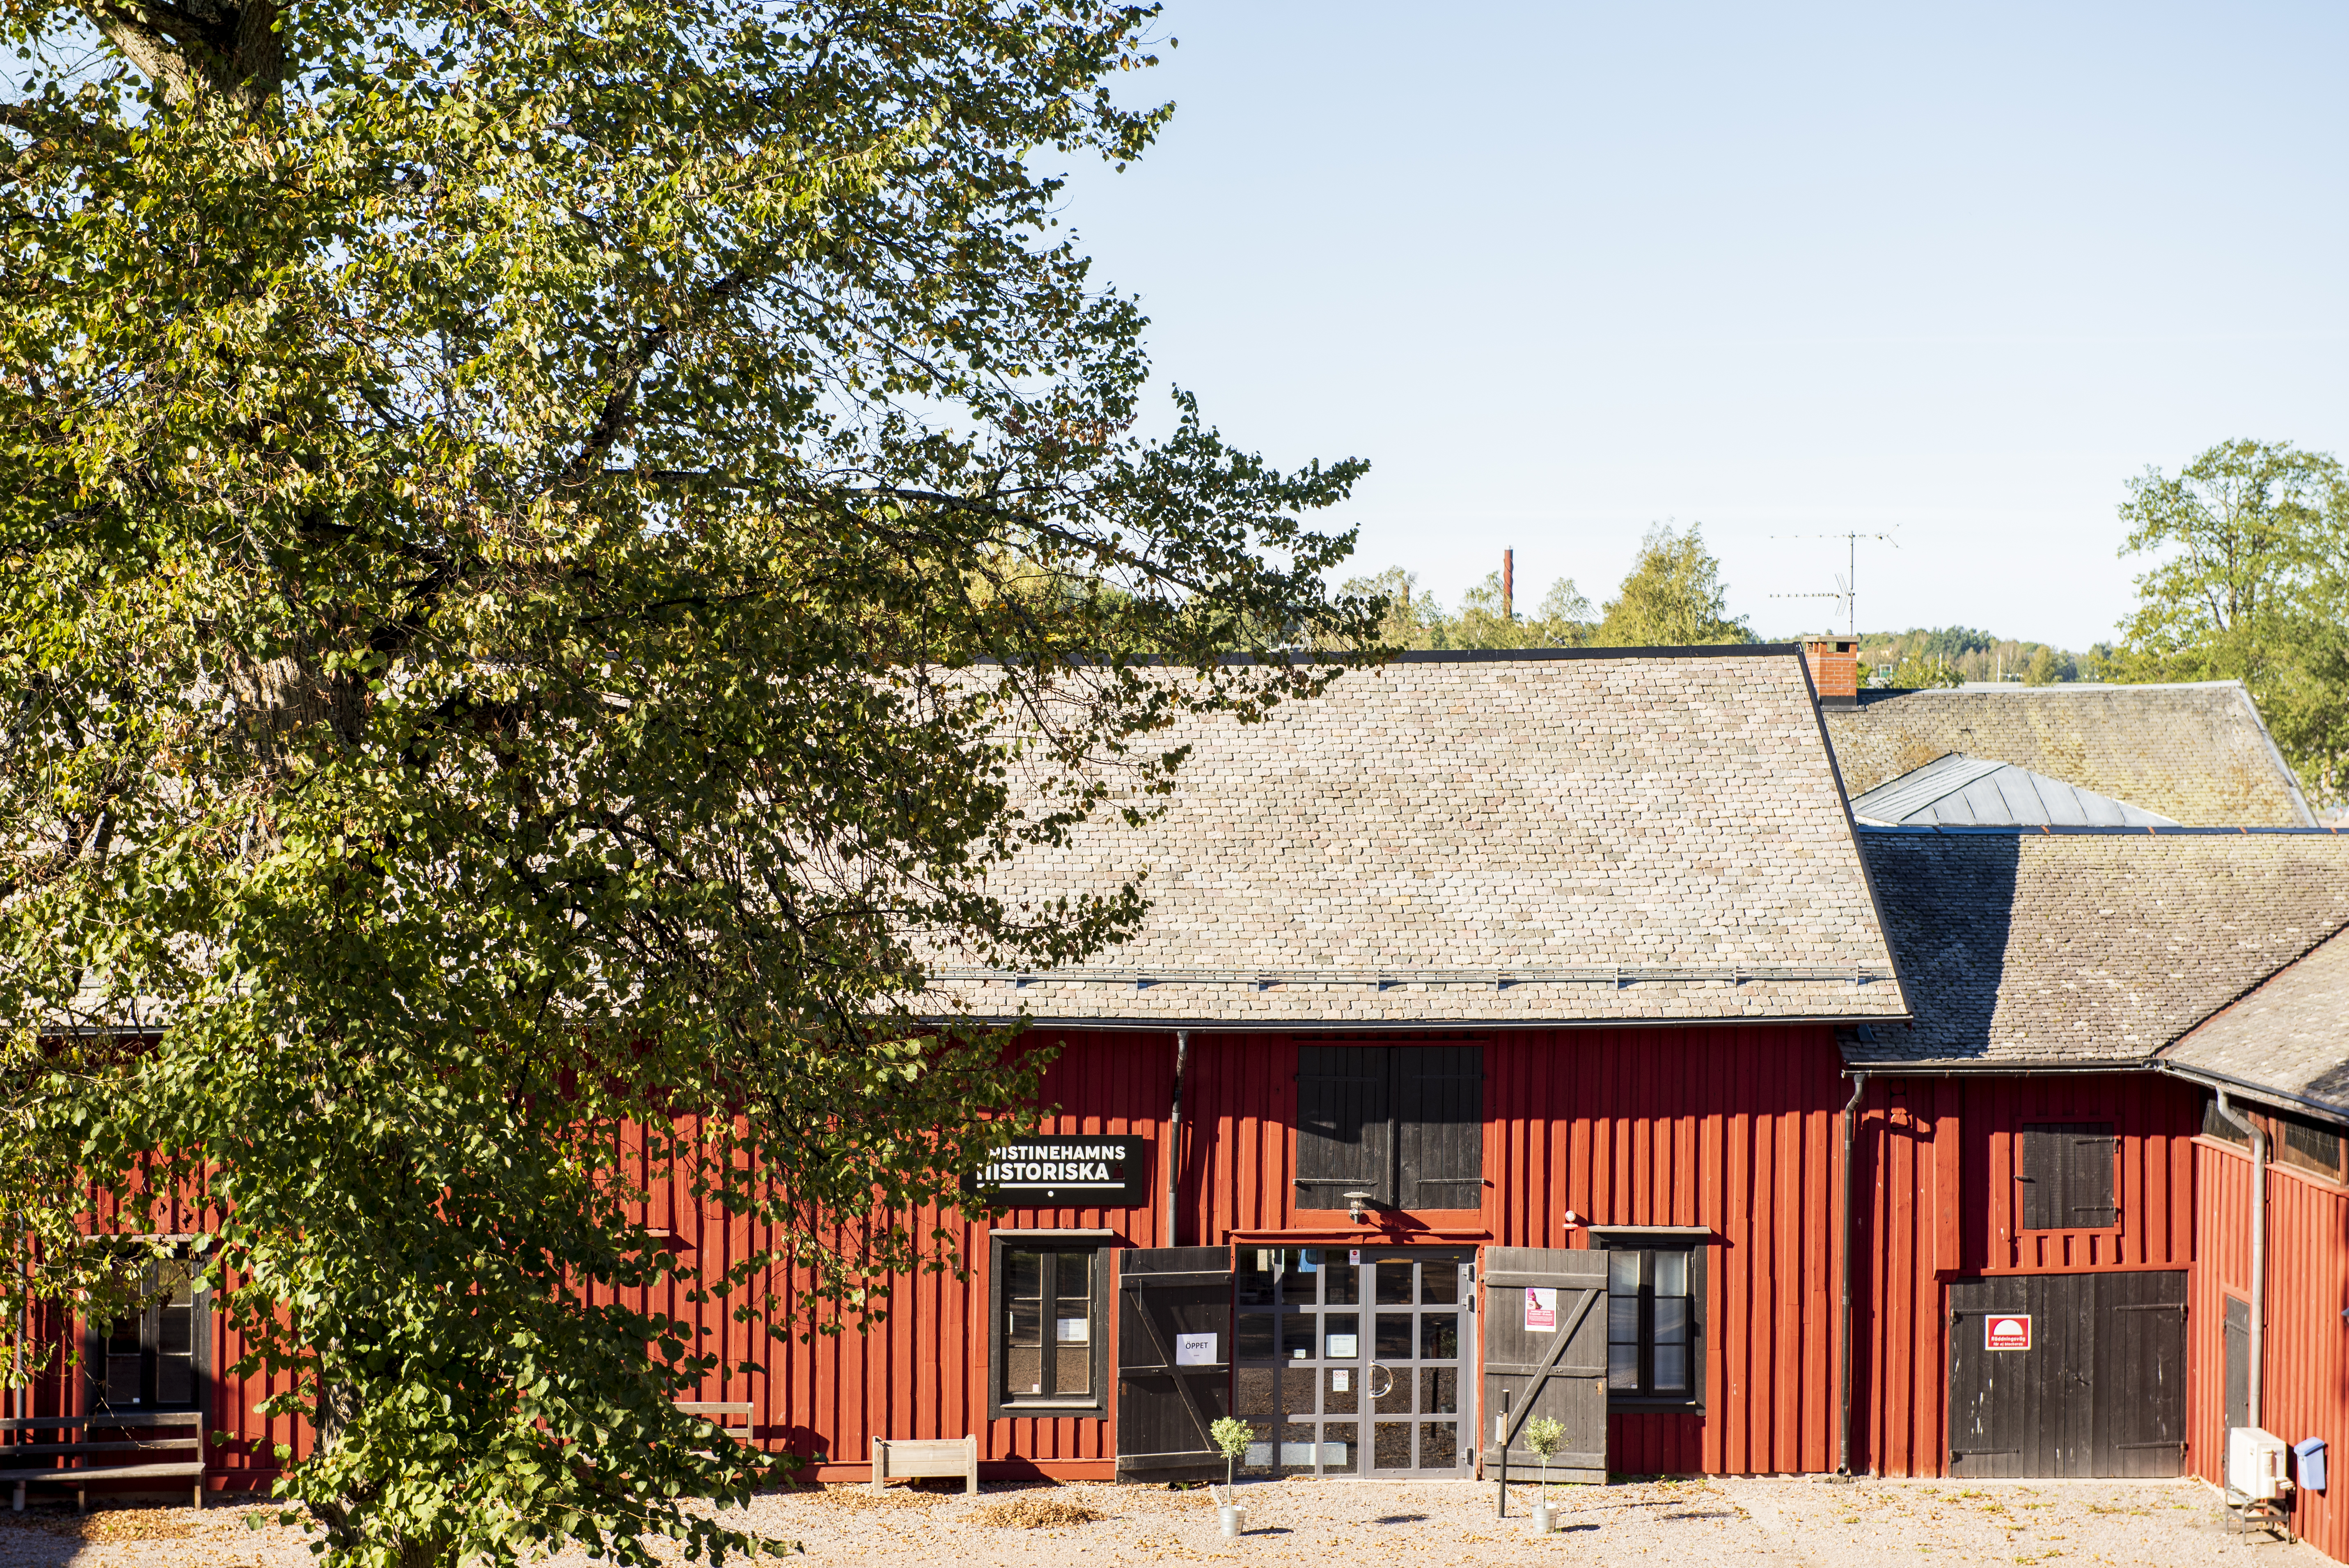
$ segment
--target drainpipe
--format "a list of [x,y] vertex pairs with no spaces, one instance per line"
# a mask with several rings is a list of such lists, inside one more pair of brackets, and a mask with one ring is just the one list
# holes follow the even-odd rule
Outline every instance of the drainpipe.
[[2255,1428],[2262,1426],[2261,1384],[2263,1372],[2265,1229],[2267,1142],[2265,1132],[2249,1116],[2240,1113],[2230,1105],[2224,1085],[2216,1089],[2216,1106],[2223,1118],[2248,1135],[2251,1142],[2253,1172],[2251,1203],[2251,1287],[2247,1422]]
[[1852,1333],[1856,1239],[1856,1175],[1855,1170],[1856,1112],[1867,1087],[1868,1073],[1856,1073],[1854,1090],[1842,1113],[1844,1227],[1839,1336],[1840,1361],[1839,1460],[1837,1473],[1847,1477],[1852,1474],[1851,1449],[1852,1390]]
[[1164,1247],[1178,1246],[1177,1211],[1181,1139],[1182,1098],[1187,1059],[1188,1030],[1176,1031],[1176,1055],[1165,1149],[1162,1161],[1164,1171],[1165,1208]]

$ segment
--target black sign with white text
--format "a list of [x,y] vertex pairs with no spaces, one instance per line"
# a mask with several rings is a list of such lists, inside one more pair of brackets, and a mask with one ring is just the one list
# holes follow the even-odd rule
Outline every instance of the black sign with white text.
[[1149,1140],[1136,1137],[1097,1136],[1031,1138],[1005,1147],[968,1183],[965,1189],[995,1199],[998,1206],[1131,1207],[1148,1203]]

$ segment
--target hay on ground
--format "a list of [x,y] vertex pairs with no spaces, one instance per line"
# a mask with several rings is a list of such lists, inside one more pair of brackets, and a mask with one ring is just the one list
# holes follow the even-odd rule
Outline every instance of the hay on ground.
[[1107,1517],[1097,1509],[1045,1492],[1030,1492],[999,1501],[987,1506],[977,1515],[982,1522],[999,1528],[1036,1529],[1097,1522]]

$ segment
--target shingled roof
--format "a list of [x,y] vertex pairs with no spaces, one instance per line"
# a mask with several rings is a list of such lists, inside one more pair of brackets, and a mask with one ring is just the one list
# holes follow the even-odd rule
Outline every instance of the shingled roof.
[[1875,1027],[1845,1045],[1853,1063],[2042,1064],[2142,1062],[2349,923],[2349,838],[2322,832],[2236,833],[1866,829],[1860,835],[1915,1016],[1912,1024]]
[[2164,1060],[2187,1070],[2349,1119],[2349,936],[2333,935],[2236,1002],[2209,1017],[2162,1053]]
[[1154,908],[1139,938],[1077,971],[1026,978],[937,962],[934,982],[978,1016],[1210,1024],[1507,1023],[1889,1017],[1905,1010],[1799,659],[1792,647],[1535,653],[1502,657],[1418,656],[1342,676],[1319,699],[1285,704],[1258,724],[1207,717],[1168,738],[1195,747],[1164,815],[1137,829],[1113,820],[1090,824],[1063,849],[1035,854],[996,887],[1019,897],[1106,890],[1138,868]]
[[1954,752],[2014,764],[2190,826],[2313,826],[2315,820],[2240,681],[2133,686],[2060,685],[2036,688],[2007,685],[1900,692],[1861,692],[1855,706],[1822,712],[1846,786],[1856,796]]

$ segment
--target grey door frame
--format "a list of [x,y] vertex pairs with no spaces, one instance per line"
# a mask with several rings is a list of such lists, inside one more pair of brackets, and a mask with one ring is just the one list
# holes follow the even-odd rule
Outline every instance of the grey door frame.
[[[1275,1359],[1234,1365],[1236,1407],[1247,1419],[1271,1421],[1270,1469],[1277,1473],[1361,1479],[1445,1479],[1473,1476],[1477,1392],[1475,1280],[1478,1249],[1471,1243],[1431,1246],[1354,1244],[1268,1249],[1282,1253],[1309,1250],[1318,1253],[1311,1302],[1290,1301],[1287,1284],[1277,1286],[1275,1303],[1235,1303],[1235,1355],[1242,1316],[1271,1314]],[[1413,1263],[1412,1302],[1385,1303],[1387,1314],[1406,1316],[1409,1356],[1378,1355],[1378,1264]],[[1449,1262],[1454,1272],[1454,1358],[1421,1356],[1423,1319],[1442,1320],[1448,1304],[1425,1303],[1424,1265]],[[1403,1467],[1376,1466],[1378,1428],[1381,1420],[1411,1425],[1411,1463]],[[1438,1468],[1416,1463],[1430,1426],[1452,1423],[1454,1464]],[[1453,1371],[1454,1411],[1423,1411],[1423,1372]],[[1303,1425],[1314,1432],[1311,1465],[1282,1463],[1288,1448],[1284,1428]],[[1250,1398],[1242,1389],[1251,1372],[1268,1378],[1273,1411],[1269,1417],[1247,1409]],[[1354,1319],[1353,1355],[1330,1355],[1331,1314]],[[1330,1279],[1337,1269],[1352,1272],[1355,1302],[1331,1301]],[[1403,1389],[1402,1409],[1380,1412],[1374,1394]],[[1329,1443],[1340,1440],[1349,1443],[1348,1465],[1337,1468],[1326,1462]],[[1289,1408],[1300,1384],[1314,1391],[1311,1410]],[[1304,1343],[1293,1326],[1310,1316],[1315,1332]],[[1334,1397],[1354,1405],[1352,1412],[1328,1409]],[[1350,1386],[1341,1393],[1332,1387],[1336,1374]],[[1294,1277],[1276,1267],[1276,1281]],[[1351,1434],[1341,1440],[1331,1428]]]

